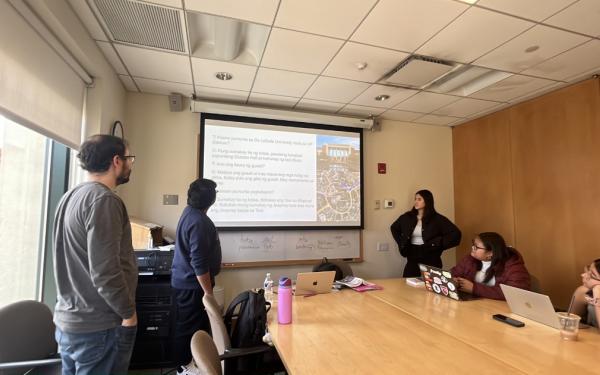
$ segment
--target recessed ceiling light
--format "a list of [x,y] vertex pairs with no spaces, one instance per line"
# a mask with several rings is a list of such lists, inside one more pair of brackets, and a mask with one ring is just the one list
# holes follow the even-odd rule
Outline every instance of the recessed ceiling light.
[[360,71],[364,70],[368,65],[366,62],[358,62],[356,63],[355,64],[356,68]]
[[385,95],[379,95],[374,98],[377,101],[384,101],[390,98],[390,97],[391,96],[383,94]]
[[232,79],[232,75],[230,73],[226,72],[219,72],[215,74],[215,77],[220,80],[227,81]]
[[525,49],[526,54],[527,53],[530,53],[536,51],[540,48],[538,45],[534,45],[532,46],[531,46]]

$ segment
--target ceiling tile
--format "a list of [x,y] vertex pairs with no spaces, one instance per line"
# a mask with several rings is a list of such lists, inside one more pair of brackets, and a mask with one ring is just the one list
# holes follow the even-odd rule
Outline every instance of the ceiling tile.
[[422,116],[424,114],[413,112],[396,110],[390,109],[379,116],[385,119],[397,121],[412,121]]
[[300,72],[313,73],[318,74],[322,71],[339,49],[343,41],[335,39],[282,29],[273,28],[265,51],[261,65],[267,67],[276,68]]
[[[475,61],[474,64],[509,71],[517,73],[536,65],[556,55],[585,42],[591,39],[577,34],[576,34],[541,25],[536,26]],[[538,49],[529,53],[525,50],[531,47],[538,47]]]
[[439,58],[468,63],[488,52],[534,25],[533,23],[479,8],[472,7],[419,49],[417,53]]
[[[319,0],[282,0],[277,15],[275,22],[275,26],[345,39],[346,40],[370,10],[376,0],[329,0],[325,1]],[[343,16],[331,16],[339,14],[341,9],[343,9]]]
[[320,76],[305,95],[306,98],[311,99],[329,101],[343,103],[348,103],[370,86],[368,84],[363,82],[359,82]]
[[103,30],[86,1],[76,0],[69,0],[70,5],[72,6],[81,21],[85,26],[94,40],[108,41],[108,40]]
[[473,98],[507,102],[515,98],[523,96],[551,85],[555,84],[557,82],[548,80],[520,75],[514,75],[506,79],[496,83],[469,96]]
[[461,118],[446,116],[445,116],[429,114],[416,119],[414,122],[432,125],[449,125],[454,123],[459,120]]
[[316,75],[286,71],[264,68],[259,68],[252,90],[254,92],[296,97],[302,97],[306,91],[314,81],[316,77]]
[[477,5],[489,8],[536,21],[541,21],[561,10],[572,3],[576,0],[502,0],[478,0]]
[[192,82],[190,65],[188,56],[169,53],[139,48],[117,44],[115,44],[115,47],[129,71],[133,76],[175,82],[186,83],[191,84]]
[[367,106],[363,106],[348,104],[341,109],[338,113],[339,114],[347,116],[363,117],[367,117],[376,116],[382,113],[386,109],[380,108]]
[[[250,91],[256,73],[257,67],[248,65],[243,65],[220,61],[203,59],[192,57],[192,64],[195,84],[203,86],[217,87],[221,88],[245,91]],[[233,78],[227,81],[220,80],[214,76],[219,72],[226,72],[231,74]]]
[[419,93],[411,97],[393,108],[400,110],[427,113],[428,113],[447,105],[460,99],[459,97],[434,93],[428,92],[419,92]]
[[320,100],[316,100],[308,99],[304,98],[303,100],[302,98],[294,108],[298,110],[319,112],[328,113],[335,113],[345,105],[342,103],[329,102]]
[[96,41],[97,44],[106,58],[117,74],[128,75],[128,73],[120,59],[110,43],[106,42]]
[[[406,99],[416,94],[418,91],[403,88],[374,84],[353,100],[351,104],[364,106],[368,106],[382,108],[391,108]],[[382,101],[374,100],[377,95],[388,95],[389,99]]]
[[189,84],[185,84],[173,82],[154,80],[142,78],[134,77],[134,78],[140,89],[144,93],[150,93],[155,94],[168,95],[172,93],[177,93],[186,96],[190,96],[194,91],[193,85]]
[[196,98],[203,99],[208,101],[227,102],[239,104],[245,104],[249,93],[245,91],[232,90],[228,89],[200,86],[195,84]]
[[[325,70],[323,74],[330,76],[368,82],[376,82],[388,73],[407,57],[407,53],[350,42],[348,42],[342,48]],[[359,70],[356,65],[361,63],[365,63],[368,65],[363,70]]]
[[246,0],[242,1],[236,0],[185,0],[186,9],[210,14],[225,16],[232,18],[270,25],[272,24],[279,2],[278,0]]
[[409,52],[413,51],[445,26],[466,9],[468,5],[446,0],[381,0],[374,8],[351,38],[351,40],[365,43]]
[[257,105],[268,107],[282,108],[286,108],[291,109],[298,101],[300,97],[293,97],[281,96],[266,94],[252,92],[249,97],[248,104]]
[[600,36],[600,1],[596,0],[580,0],[561,12],[544,21],[544,23],[575,31],[592,36]]
[[468,98],[464,98],[459,100],[437,110],[433,112],[434,114],[441,115],[457,117],[466,117],[496,106],[500,103],[494,102]]
[[142,0],[144,1],[161,5],[177,8],[182,8],[182,1],[180,0]]
[[593,40],[557,56],[523,72],[525,74],[557,80],[561,80],[568,81],[571,77],[575,77],[586,73],[591,72],[600,67],[600,40]]
[[119,77],[124,86],[127,91],[136,92],[138,92],[138,90],[132,78],[128,75],[119,75]]

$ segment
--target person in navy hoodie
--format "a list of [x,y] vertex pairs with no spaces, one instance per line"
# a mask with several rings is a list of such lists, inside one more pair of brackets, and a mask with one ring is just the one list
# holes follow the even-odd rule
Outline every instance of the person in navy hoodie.
[[174,354],[179,374],[195,374],[199,372],[193,363],[190,345],[192,335],[198,330],[210,331],[210,323],[202,301],[204,294],[212,295],[215,282],[215,277],[220,271],[222,257],[219,236],[212,220],[207,216],[207,212],[216,200],[216,183],[208,179],[197,179],[189,185],[187,205],[180,218],[176,231],[175,253],[172,268],[171,284],[177,308],[174,341]]
[[471,253],[460,260],[456,266],[451,269],[452,277],[457,281],[460,290],[480,297],[502,300],[505,298],[499,284],[503,284],[523,289],[529,290],[531,282],[529,273],[519,252],[515,249],[506,245],[505,241],[500,234],[493,232],[484,232],[476,236],[472,242]]

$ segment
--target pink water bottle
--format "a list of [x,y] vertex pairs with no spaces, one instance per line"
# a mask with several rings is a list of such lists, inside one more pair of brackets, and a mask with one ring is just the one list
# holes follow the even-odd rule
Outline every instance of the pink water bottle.
[[277,307],[278,311],[278,324],[290,324],[292,320],[292,283],[290,279],[286,277],[282,277],[279,281],[278,296],[278,303]]

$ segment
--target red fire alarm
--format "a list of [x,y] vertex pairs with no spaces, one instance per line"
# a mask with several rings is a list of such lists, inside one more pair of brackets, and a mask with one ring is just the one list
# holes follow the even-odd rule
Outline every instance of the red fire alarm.
[[386,163],[378,163],[378,173],[381,174],[386,174]]

